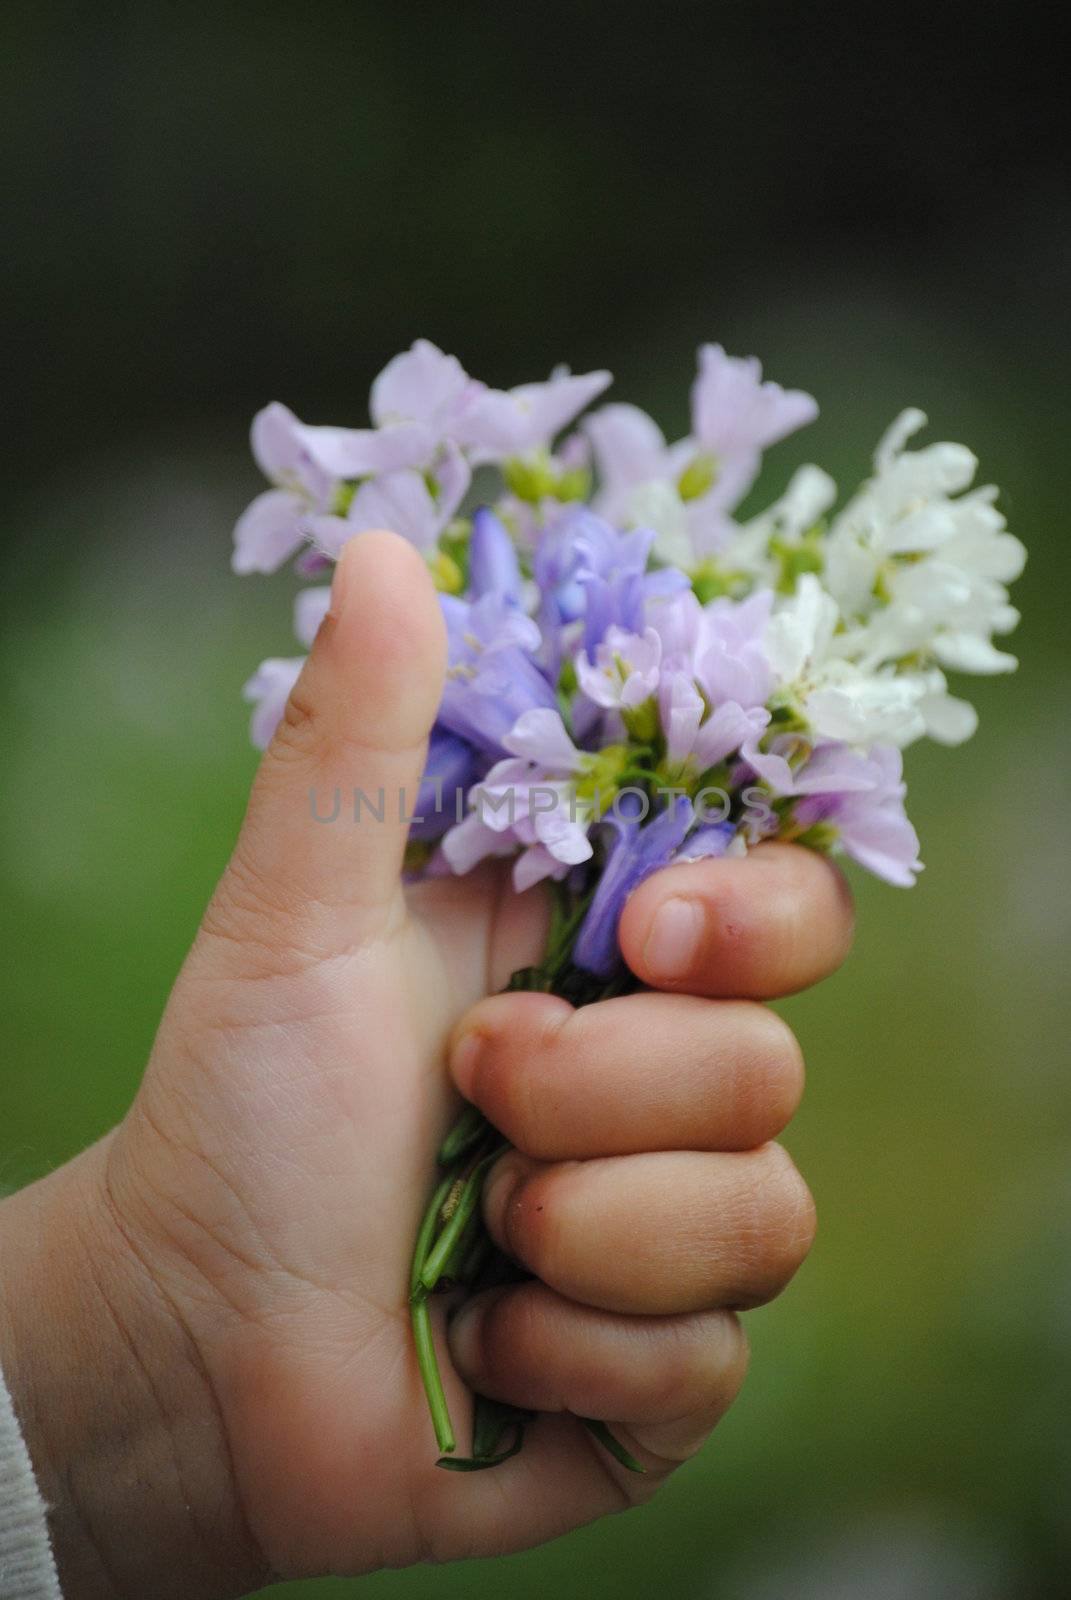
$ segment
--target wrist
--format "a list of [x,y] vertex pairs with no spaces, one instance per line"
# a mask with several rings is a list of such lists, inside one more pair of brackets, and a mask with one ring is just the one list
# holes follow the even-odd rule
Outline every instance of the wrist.
[[158,1600],[225,1600],[257,1586],[265,1575],[242,1519],[219,1410],[197,1348],[110,1201],[106,1175],[107,1139],[52,1175],[0,1204],[0,1360],[49,1513],[50,1532],[66,1600],[132,1600],[150,1593]]

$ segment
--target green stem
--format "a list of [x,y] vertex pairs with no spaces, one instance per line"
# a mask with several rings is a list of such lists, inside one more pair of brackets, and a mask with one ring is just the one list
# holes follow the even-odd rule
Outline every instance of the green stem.
[[604,1422],[595,1419],[577,1418],[583,1425],[604,1448],[626,1469],[637,1474],[645,1474],[647,1469],[640,1464],[618,1441]]
[[548,953],[542,969],[549,978],[553,979],[569,961],[574,940],[590,906],[594,890],[583,896],[575,908],[571,916],[563,920],[555,940],[548,942]]
[[440,1166],[447,1167],[452,1165],[479,1141],[490,1125],[474,1105],[466,1104],[458,1119],[442,1141],[437,1154],[437,1161]]
[[[492,1248],[478,1210],[487,1169],[510,1147],[474,1106],[466,1106],[439,1148],[438,1161],[446,1170],[424,1213],[413,1252],[410,1276],[410,1312],[418,1363],[438,1446],[443,1454],[437,1465],[455,1471],[483,1470],[507,1460],[522,1447],[525,1417],[477,1395],[473,1455],[465,1459],[453,1455],[456,1444],[432,1336],[428,1296],[445,1277],[478,1289],[482,1283],[499,1281],[494,1270],[494,1260],[502,1260]],[[554,910],[546,958],[541,966],[514,973],[509,986],[561,994],[577,1006],[633,989],[637,981],[625,967],[607,982],[571,966],[572,945],[590,906],[593,890],[576,899],[563,885],[555,890]],[[644,1469],[620,1444],[603,1422],[580,1418],[584,1426],[627,1469],[641,1473]],[[443,1221],[442,1209],[460,1182],[461,1188],[450,1216]],[[497,1448],[510,1427],[514,1435],[505,1450]]]
[[442,1453],[448,1455],[456,1449],[456,1442],[434,1346],[427,1298],[422,1298],[411,1302],[410,1313],[417,1358],[438,1448]]
[[454,1180],[448,1175],[438,1185],[426,1209],[415,1243],[410,1272],[410,1315],[418,1364],[439,1450],[444,1453],[454,1452],[456,1444],[434,1345],[426,1293],[421,1286],[421,1275],[442,1207]]
[[439,1221],[439,1214],[454,1181],[453,1174],[448,1174],[440,1182],[426,1208],[415,1242],[411,1263],[409,1287],[411,1296],[417,1294],[421,1286],[421,1273]]
[[477,1163],[467,1180],[453,1212],[424,1261],[419,1276],[419,1283],[423,1291],[430,1291],[436,1286],[455,1247],[478,1203],[487,1169],[509,1146],[501,1141]]

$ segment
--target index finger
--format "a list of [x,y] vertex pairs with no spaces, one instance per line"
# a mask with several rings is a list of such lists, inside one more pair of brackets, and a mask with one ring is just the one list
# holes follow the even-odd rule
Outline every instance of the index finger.
[[844,961],[852,942],[853,918],[850,892],[842,873],[829,859],[802,846],[773,842],[758,846],[745,857],[701,861],[671,866],[642,883],[627,903],[620,921],[619,938],[623,956],[635,974],[650,987],[704,996],[770,999],[796,992],[831,974]]

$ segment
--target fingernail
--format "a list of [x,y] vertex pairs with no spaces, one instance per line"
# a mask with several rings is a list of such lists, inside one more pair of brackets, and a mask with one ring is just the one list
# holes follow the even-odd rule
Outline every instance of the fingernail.
[[473,1098],[471,1093],[475,1080],[478,1063],[484,1044],[484,1037],[476,1031],[470,1031],[463,1034],[455,1043],[451,1051],[450,1069],[455,1082],[462,1095],[467,1099]]
[[484,1307],[477,1303],[469,1303],[461,1306],[448,1325],[448,1342],[451,1354],[460,1370],[471,1373],[479,1369],[481,1330],[484,1314]]
[[675,979],[687,975],[696,964],[703,930],[703,917],[699,906],[692,900],[676,897],[664,902],[655,915],[644,948],[644,963],[654,978]]
[[507,1242],[509,1235],[508,1213],[514,1197],[524,1182],[530,1170],[530,1163],[516,1152],[510,1152],[503,1156],[492,1168],[484,1187],[483,1200],[483,1212],[489,1230],[499,1243]]

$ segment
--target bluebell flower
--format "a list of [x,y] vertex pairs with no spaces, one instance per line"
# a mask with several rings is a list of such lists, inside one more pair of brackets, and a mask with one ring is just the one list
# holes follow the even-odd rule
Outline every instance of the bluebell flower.
[[573,963],[605,979],[612,977],[621,960],[617,934],[618,922],[628,896],[649,876],[675,860],[725,854],[735,829],[728,823],[710,824],[688,835],[694,819],[693,805],[685,796],[679,796],[645,825],[641,819],[642,803],[636,794],[623,795],[604,821],[616,833],[573,951]]
[[474,602],[447,595],[440,598],[448,635],[448,668],[438,720],[442,727],[469,742],[485,755],[497,759],[507,752],[503,741],[523,713],[536,708],[556,708],[555,691],[533,657],[541,642],[539,627],[504,595],[490,592]]
[[437,838],[464,813],[464,797],[477,779],[479,771],[478,754],[472,745],[437,723],[430,736],[428,754],[416,802],[412,809],[414,820],[410,825],[410,838],[428,840]]
[[523,596],[523,582],[517,554],[507,529],[493,511],[482,506],[474,515],[469,548],[470,589],[474,599],[493,593],[519,605]]

